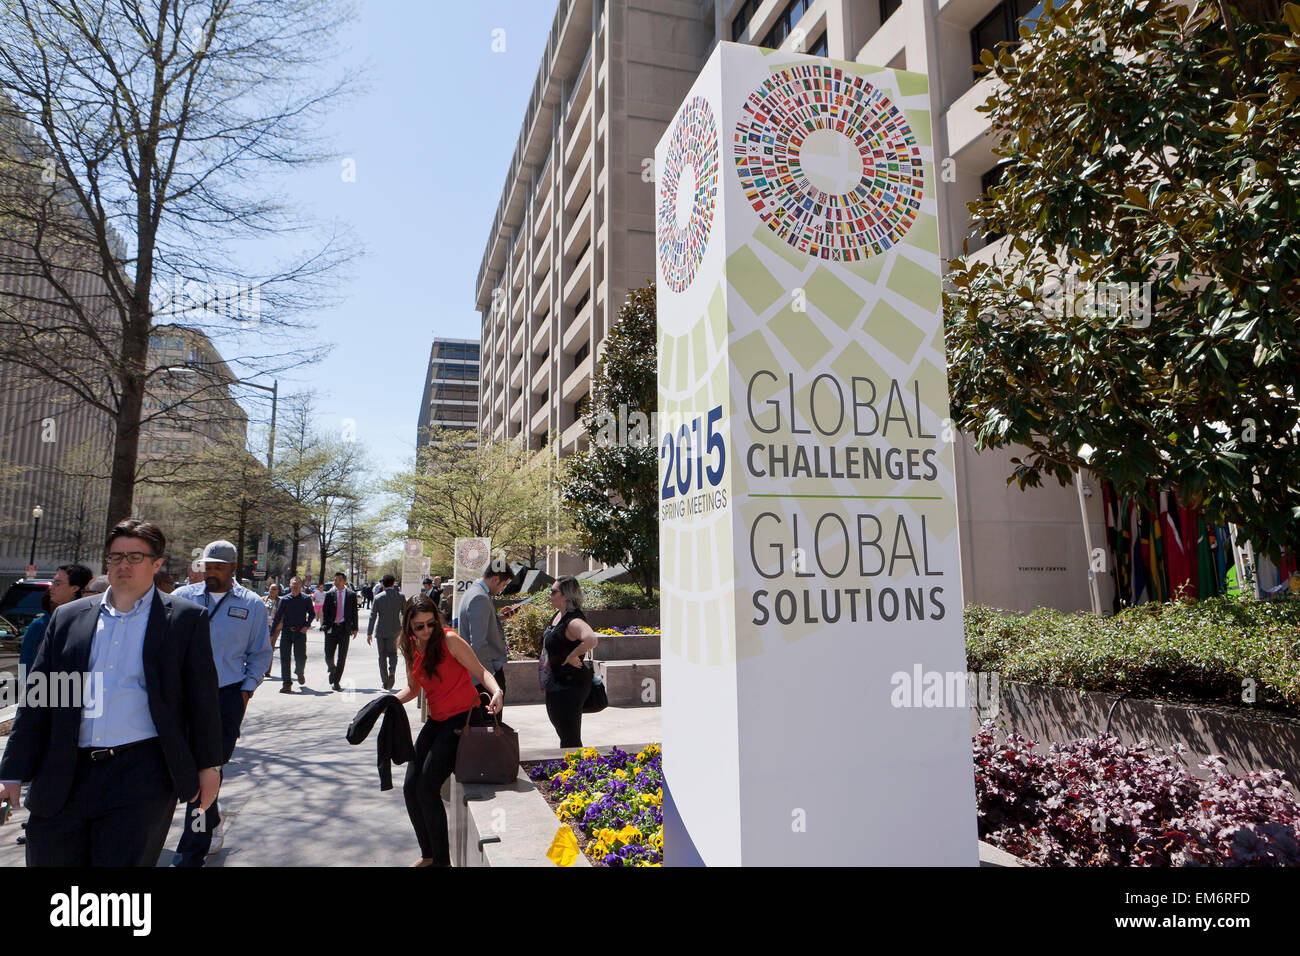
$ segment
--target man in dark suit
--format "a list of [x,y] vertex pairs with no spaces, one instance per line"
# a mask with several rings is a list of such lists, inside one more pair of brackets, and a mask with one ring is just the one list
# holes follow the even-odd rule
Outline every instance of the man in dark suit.
[[[222,743],[217,681],[206,615],[197,604],[157,592],[152,579],[162,564],[166,541],[162,531],[151,523],[127,518],[111,530],[106,546],[110,585],[106,593],[64,604],[52,617],[29,678],[28,699],[17,715],[0,766],[0,786],[13,805],[19,800],[21,781],[29,781],[26,857],[28,866],[156,866],[178,801],[196,799],[205,811],[219,790]],[[38,701],[33,693],[40,682],[50,691]]]
[[329,675],[329,681],[333,690],[339,691],[350,639],[358,633],[358,606],[356,592],[346,587],[347,576],[341,571],[334,575],[334,587],[326,593],[322,610],[322,627],[325,633],[325,652]]

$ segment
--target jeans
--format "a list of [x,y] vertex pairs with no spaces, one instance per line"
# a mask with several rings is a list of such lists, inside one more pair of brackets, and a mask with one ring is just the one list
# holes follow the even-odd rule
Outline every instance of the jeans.
[[416,833],[422,858],[432,859],[435,865],[450,865],[450,855],[447,817],[441,794],[443,784],[454,770],[459,740],[455,730],[464,725],[466,714],[462,712],[443,721],[427,720],[416,740],[414,758],[407,764],[403,792],[409,816]]
[[296,663],[296,673],[302,676],[305,672],[306,656],[306,631],[292,631],[286,628],[282,632],[280,646],[282,670],[282,681],[284,688],[292,687],[290,664],[291,653]]
[[[182,833],[177,846],[176,865],[183,867],[198,867],[202,865],[211,845],[213,835],[220,822],[218,800],[214,800],[206,812],[201,812],[197,801],[187,803]],[[219,707],[221,716],[223,745],[223,765],[231,759],[239,735],[245,710],[241,681],[219,689]],[[223,769],[219,772],[224,780]]]
[[[478,705],[475,709],[472,723],[485,725],[493,723],[493,717],[488,713],[485,701],[480,696]],[[504,667],[495,671],[494,677],[502,692],[503,698],[502,710],[495,716],[497,721],[504,722],[504,697],[506,690],[505,672]],[[475,692],[488,693],[487,688],[475,683]]]
[[574,676],[572,685],[547,687],[546,695],[546,706],[547,714],[560,739],[561,748],[581,747],[581,722],[584,704],[591,689],[592,674],[583,667],[581,674]]

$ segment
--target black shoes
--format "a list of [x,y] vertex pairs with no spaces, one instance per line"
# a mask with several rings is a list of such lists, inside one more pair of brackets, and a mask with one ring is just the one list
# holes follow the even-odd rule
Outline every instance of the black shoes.
[[280,689],[280,693],[285,694],[293,694],[292,690],[291,685],[285,685]]
[[338,682],[335,682],[330,685],[334,691],[341,691],[342,689]]
[[303,671],[299,670],[297,673],[297,679],[299,684],[301,685],[305,684],[305,676]]

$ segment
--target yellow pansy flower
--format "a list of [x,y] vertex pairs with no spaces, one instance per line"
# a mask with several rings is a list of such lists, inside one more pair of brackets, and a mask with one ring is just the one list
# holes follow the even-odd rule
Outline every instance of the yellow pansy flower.
[[639,843],[643,839],[643,835],[639,828],[629,824],[623,827],[618,834],[618,839],[625,844]]

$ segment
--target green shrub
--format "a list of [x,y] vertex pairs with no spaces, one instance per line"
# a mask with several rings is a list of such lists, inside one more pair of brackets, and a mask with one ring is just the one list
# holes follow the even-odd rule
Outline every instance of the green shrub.
[[542,634],[554,613],[548,602],[544,606],[531,601],[519,611],[503,622],[507,643],[512,659],[537,659],[542,647]]
[[1134,695],[1241,705],[1246,681],[1254,681],[1255,706],[1300,714],[1300,600],[1262,602],[1223,596],[1196,603],[1146,604],[1107,618],[1042,609],[1021,615],[976,605],[965,610],[965,633],[968,668],[972,671],[997,671],[1003,679],[1107,692],[1131,691]]

